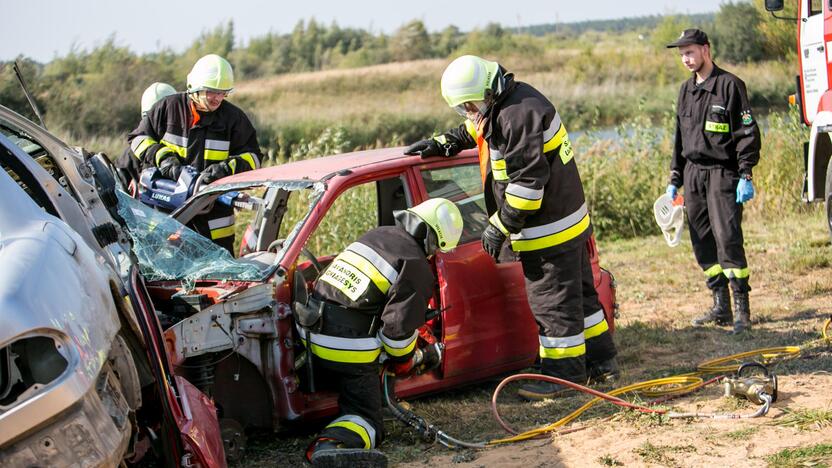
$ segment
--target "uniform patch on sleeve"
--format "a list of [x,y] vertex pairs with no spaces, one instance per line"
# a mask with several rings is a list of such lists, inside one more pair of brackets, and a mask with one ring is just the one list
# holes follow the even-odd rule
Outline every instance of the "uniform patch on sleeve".
[[750,109],[745,109],[747,110],[742,111],[741,116],[742,123],[745,125],[751,125],[754,121]]

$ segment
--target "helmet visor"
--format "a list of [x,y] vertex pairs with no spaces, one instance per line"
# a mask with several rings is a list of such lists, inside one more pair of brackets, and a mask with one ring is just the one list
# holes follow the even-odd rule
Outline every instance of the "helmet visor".
[[485,101],[469,101],[453,107],[454,111],[466,118],[475,122],[482,118],[487,108]]

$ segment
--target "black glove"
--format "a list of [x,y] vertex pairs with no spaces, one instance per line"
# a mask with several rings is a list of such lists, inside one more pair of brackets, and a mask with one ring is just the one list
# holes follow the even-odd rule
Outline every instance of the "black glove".
[[230,168],[228,166],[226,162],[219,162],[211,165],[202,171],[202,183],[209,184],[216,180],[220,179],[227,176],[231,174]]
[[406,155],[419,155],[424,158],[424,157],[444,155],[445,153],[444,149],[439,142],[431,138],[429,139],[421,140],[409,146],[404,153]]
[[181,173],[182,169],[182,164],[177,155],[171,155],[163,159],[159,165],[160,172],[163,177],[172,180],[177,181]]
[[492,224],[489,223],[488,227],[484,231],[481,238],[483,249],[497,262],[502,246],[506,239],[506,235],[498,228]]

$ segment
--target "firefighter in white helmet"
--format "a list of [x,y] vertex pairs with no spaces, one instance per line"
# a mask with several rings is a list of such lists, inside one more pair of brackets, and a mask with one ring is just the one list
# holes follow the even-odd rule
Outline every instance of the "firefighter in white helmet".
[[[539,328],[539,353],[544,374],[583,384],[590,380],[606,380],[617,377],[619,373],[615,359],[616,351],[595,289],[586,245],[592,229],[582,186],[570,141],[560,115],[550,101],[532,86],[518,81],[498,63],[467,54],[456,59],[446,68],[441,80],[442,95],[450,107],[467,119],[464,124],[441,135],[415,143],[405,150],[407,154],[452,156],[463,149],[478,147],[490,222],[482,235],[483,249],[497,261],[506,240],[519,256],[523,268],[528,302]],[[567,388],[558,384],[542,382],[524,385],[518,393],[529,400],[560,396]]]
[[[259,168],[262,154],[258,144],[254,127],[244,112],[224,98],[234,89],[233,67],[223,58],[212,53],[199,59],[187,76],[187,91],[166,97],[151,108],[140,124],[128,137],[134,156],[158,167],[164,177],[177,181],[183,165],[190,165],[200,171],[203,183],[209,183],[226,176]],[[231,251],[234,240],[234,223],[233,208],[216,205],[212,213],[194,219],[194,229]]]
[[[119,176],[125,188],[132,192],[136,191],[141,170],[147,166],[143,161],[138,158],[134,157],[132,150],[128,147],[116,161],[115,164]],[[143,91],[141,99],[141,118],[145,117],[154,104],[165,97],[176,93],[176,91],[171,85],[161,82],[155,82]]]
[[330,385],[339,393],[340,413],[309,446],[306,458],[315,466],[386,466],[386,457],[376,448],[383,438],[382,401],[378,361],[382,350],[387,354],[390,369],[401,375],[415,370],[420,372],[439,365],[442,353],[441,343],[434,343],[417,350],[417,340],[421,340],[418,330],[424,323],[436,280],[427,259],[437,251],[447,252],[455,248],[462,233],[463,221],[458,207],[446,198],[433,198],[406,210],[394,212],[395,226],[382,226],[370,230],[347,247],[319,276],[308,304],[297,309],[321,313],[308,320],[308,314],[297,313],[301,340],[312,351],[315,381]]

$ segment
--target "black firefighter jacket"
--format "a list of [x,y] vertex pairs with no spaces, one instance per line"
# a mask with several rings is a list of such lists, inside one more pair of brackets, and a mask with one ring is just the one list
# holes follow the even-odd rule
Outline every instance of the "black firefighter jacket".
[[514,81],[512,74],[506,74],[506,87],[491,108],[478,128],[470,121],[446,133],[446,138],[464,148],[479,147],[481,162],[486,157],[490,159],[484,184],[490,178],[496,212],[491,216],[492,223],[509,233],[512,247],[521,257],[547,255],[572,249],[584,243],[592,231],[587,205],[569,137],[559,114],[553,105],[544,95],[528,84]]
[[165,97],[154,105],[135,130],[130,133],[128,137],[133,154],[146,165],[157,166],[166,156],[177,155],[183,164],[190,165],[201,171],[210,165],[219,162],[227,162],[232,174],[242,172],[260,167],[261,152],[257,142],[255,129],[243,111],[226,100],[214,112],[198,112],[193,110],[186,92]]

